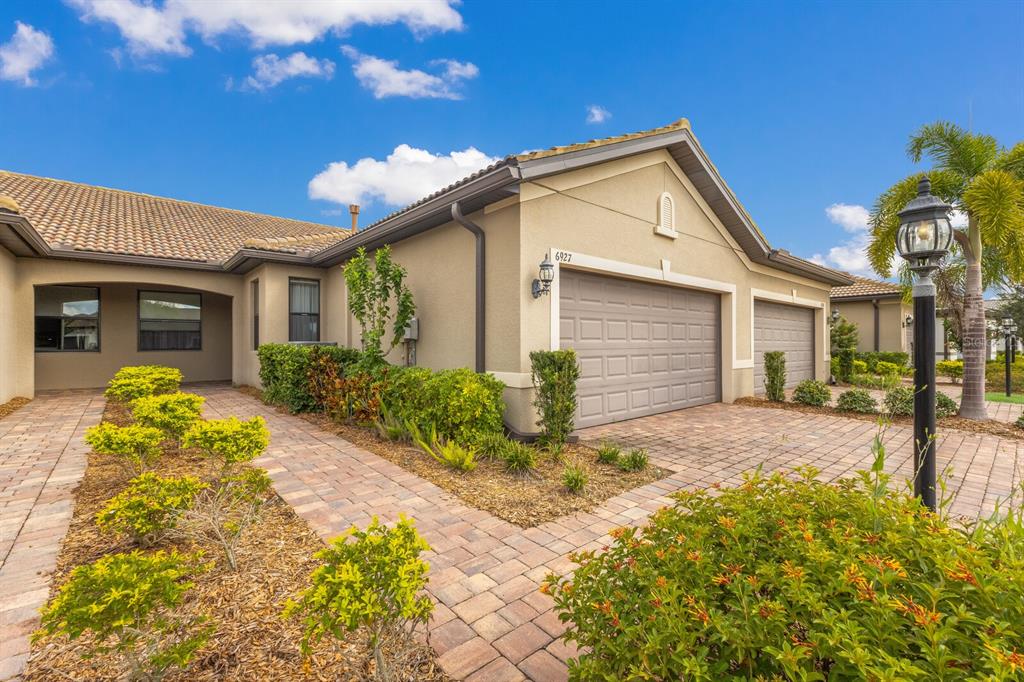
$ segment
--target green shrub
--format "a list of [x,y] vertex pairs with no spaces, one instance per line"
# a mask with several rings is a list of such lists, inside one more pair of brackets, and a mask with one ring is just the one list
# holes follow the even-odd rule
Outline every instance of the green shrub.
[[859,333],[857,325],[851,322],[844,317],[841,317],[833,323],[830,319],[830,348],[835,352],[845,349],[855,349],[859,339]]
[[182,443],[185,448],[198,448],[208,455],[220,460],[225,471],[238,464],[252,461],[263,453],[269,443],[269,432],[263,417],[257,416],[243,422],[235,417],[196,422],[183,436]]
[[577,383],[580,377],[580,370],[575,351],[571,349],[551,351],[534,351],[530,353],[532,379],[536,394],[533,404],[539,413],[537,424],[540,428],[540,441],[547,445],[563,445],[574,428],[574,422],[577,405]]
[[176,392],[165,394],[140,397],[132,402],[131,409],[135,421],[141,425],[160,429],[167,437],[176,441],[200,418],[205,398],[189,393]]
[[878,409],[878,405],[876,401],[867,390],[855,388],[844,392],[837,398],[836,407],[838,410],[858,413],[871,414],[877,413]]
[[441,464],[462,472],[473,471],[476,467],[476,450],[470,446],[463,446],[452,440],[447,440],[443,438],[439,438],[435,430],[431,429],[429,436],[425,437],[419,434],[414,435],[414,440],[418,447]]
[[383,406],[376,421],[374,421],[374,426],[379,435],[386,440],[398,442],[411,442],[411,433],[407,424],[402,420],[394,416]]
[[626,472],[636,472],[641,471],[647,467],[648,463],[648,454],[646,449],[640,448],[635,448],[619,458],[618,463],[619,469]]
[[1023,414],[1014,422],[1016,427],[1024,429],[1024,414]]
[[831,402],[831,391],[828,385],[823,382],[809,379],[800,382],[794,390],[793,399],[795,402],[813,406],[825,406]]
[[483,433],[503,433],[504,402],[503,397],[504,384],[488,373],[477,373],[465,368],[437,371],[419,367],[388,367],[382,374],[382,403],[395,417],[405,422],[413,421],[423,428],[433,426],[439,436],[466,445],[474,444]]
[[507,439],[505,445],[500,454],[500,459],[504,462],[506,469],[509,473],[517,474],[521,475],[526,474],[533,470],[537,464],[537,450],[532,446],[522,442]]
[[286,617],[300,617],[304,626],[300,647],[306,657],[325,636],[343,637],[347,633],[363,632],[376,663],[376,680],[394,680],[394,660],[415,645],[417,628],[426,626],[433,608],[430,597],[425,594],[427,564],[419,556],[430,547],[417,533],[411,521],[402,516],[393,529],[383,525],[374,517],[365,532],[354,527],[315,555],[320,564],[312,573],[309,587],[295,600],[289,600],[284,611]]
[[745,484],[713,496],[703,490],[676,493],[676,503],[655,513],[646,527],[612,530],[613,544],[605,553],[580,552],[570,557],[580,565],[570,576],[549,575],[541,590],[551,593],[561,620],[569,625],[565,638],[582,652],[569,668],[570,680],[725,680],[946,680],[1019,679],[1024,631],[1024,519],[1019,514],[973,527],[949,522],[924,510],[917,499],[887,490],[879,456],[875,472],[834,486],[817,481],[813,470],[800,477],[752,475]]
[[[318,407],[313,392],[314,388],[324,389],[324,382],[318,380],[322,376],[326,377],[332,369],[335,373],[331,378],[343,376],[346,368],[355,363],[359,357],[359,351],[355,349],[323,345],[304,345],[278,343],[260,345],[257,352],[260,365],[259,374],[265,400],[269,403],[282,405],[294,413],[314,410]],[[311,370],[316,370],[311,378]]]
[[568,464],[563,468],[562,479],[562,483],[570,492],[578,494],[583,491],[588,481],[588,475],[583,467],[573,464]]
[[936,414],[939,419],[957,415],[959,407],[956,401],[941,391],[936,391]]
[[764,381],[766,397],[771,401],[779,402],[784,401],[784,395],[786,375],[786,359],[783,351],[769,351],[764,353]]
[[154,464],[161,454],[161,444],[164,438],[163,432],[158,429],[134,424],[123,427],[107,422],[103,422],[86,430],[85,441],[98,453],[117,456],[125,468],[135,474],[141,474]]
[[603,443],[598,446],[597,453],[598,461],[605,464],[616,464],[618,461],[621,453],[621,449],[613,443]]
[[887,413],[894,416],[912,416],[914,413],[914,389],[909,387],[901,387],[903,386],[887,390],[884,399],[884,406]]
[[[993,361],[986,364],[986,388],[990,391],[1003,391],[1005,388],[1005,361]],[[1011,390],[1015,393],[1024,393],[1024,362],[1019,361],[1011,365]],[[1024,353],[1020,353],[1019,356],[1024,358]]]
[[96,521],[101,530],[119,532],[128,535],[134,543],[146,547],[160,540],[177,522],[179,512],[190,507],[196,495],[207,486],[194,477],[161,477],[148,471],[132,479],[124,490],[109,500],[105,506],[96,516]]
[[864,374],[868,372],[868,366],[866,362],[862,360],[858,360],[854,359],[852,363],[852,369],[854,374]]
[[877,362],[887,362],[896,365],[901,370],[909,364],[909,354],[903,352],[885,351],[865,351],[856,353],[856,358],[865,362],[868,366],[867,371],[873,373],[880,373],[877,367]]
[[854,375],[855,369],[855,351],[850,348],[839,349],[837,354],[839,363],[839,371],[835,376],[838,382],[845,383],[850,383]]
[[142,366],[126,366],[117,371],[109,383],[105,393],[106,397],[115,400],[128,402],[142,397],[177,391],[183,378],[180,369],[157,365],[144,365]]
[[887,390],[901,386],[902,383],[899,374],[878,375],[870,374],[858,374],[853,376],[849,383],[855,386],[880,390]]
[[88,631],[83,655],[87,657],[114,652],[127,659],[130,679],[160,680],[172,668],[186,668],[198,649],[208,640],[214,629],[207,616],[185,616],[180,609],[185,593],[194,586],[188,577],[207,569],[193,558],[173,552],[133,553],[112,554],[75,568],[67,581],[42,612],[41,628],[33,637],[63,635],[74,641]]
[[474,444],[480,457],[484,459],[495,460],[500,459],[505,449],[508,438],[502,433],[485,433],[477,436],[474,442]]
[[955,384],[961,380],[963,375],[963,361],[957,360],[956,361],[949,360],[945,361],[940,361],[936,363],[936,372],[940,375],[945,377]]
[[893,363],[885,361],[878,361],[875,366],[875,370],[877,374],[885,376],[888,375],[901,375],[901,367]]

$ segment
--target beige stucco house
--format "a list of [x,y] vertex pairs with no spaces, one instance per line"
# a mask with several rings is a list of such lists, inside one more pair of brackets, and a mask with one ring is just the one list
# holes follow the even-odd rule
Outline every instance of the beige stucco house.
[[[258,383],[257,343],[321,341],[358,347],[359,331],[349,318],[341,266],[361,246],[372,249],[388,243],[407,272],[417,305],[417,325],[391,359],[435,368],[468,367],[491,372],[506,383],[507,422],[516,432],[534,432],[529,355],[531,350],[574,347],[582,363],[578,425],[590,425],[749,395],[762,389],[762,354],[769,349],[786,351],[789,383],[828,376],[827,324],[831,287],[852,284],[850,277],[772,248],[715,169],[685,120],[655,130],[508,157],[359,231],[354,231],[0,171],[0,316],[6,323],[0,330],[0,401],[39,390],[102,385],[119,365],[154,361],[182,367],[187,380],[231,380],[242,385]],[[549,291],[533,295],[539,266],[547,257],[555,266]]]
[[858,351],[885,351],[910,353],[913,339],[913,307],[904,301],[902,287],[892,283],[851,275],[854,284],[833,287],[830,298],[833,309],[838,311],[842,317],[857,325],[859,334]]

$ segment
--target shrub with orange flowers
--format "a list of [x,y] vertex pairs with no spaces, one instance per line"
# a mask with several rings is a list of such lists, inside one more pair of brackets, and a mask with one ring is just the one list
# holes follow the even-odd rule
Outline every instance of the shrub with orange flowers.
[[644,528],[616,529],[611,546],[600,552],[580,552],[575,558],[580,565],[571,576],[548,575],[546,584],[562,620],[570,624],[564,637],[585,652],[569,664],[571,680],[736,679],[820,679],[989,680],[1024,679],[1024,513],[1015,512],[969,524],[929,512],[907,492],[895,489],[881,467],[885,456],[877,439],[875,467],[856,478],[833,484],[818,482],[812,469],[773,475],[751,474],[743,486],[712,496],[702,491],[677,493],[675,505],[658,511]]

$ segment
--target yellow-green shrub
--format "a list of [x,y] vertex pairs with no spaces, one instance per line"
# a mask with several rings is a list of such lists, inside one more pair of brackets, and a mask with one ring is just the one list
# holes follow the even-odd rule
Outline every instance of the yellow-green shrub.
[[225,471],[237,464],[251,461],[260,455],[266,448],[269,442],[269,432],[262,417],[256,416],[244,422],[234,417],[196,422],[183,436],[182,445],[187,448],[198,448],[209,456],[219,459]]
[[177,440],[200,418],[205,398],[190,393],[177,392],[166,394],[140,397],[134,400],[131,405],[132,415],[138,424],[160,429],[170,438]]
[[106,505],[96,516],[97,525],[103,530],[126,533],[137,545],[148,546],[157,541],[176,524],[180,512],[190,507],[197,493],[208,486],[193,477],[161,477],[148,471],[130,481],[126,489],[108,501]]
[[382,525],[375,516],[365,531],[353,527],[315,555],[321,563],[312,573],[309,587],[295,601],[289,600],[285,610],[285,617],[299,616],[303,621],[302,652],[308,655],[316,644],[326,636],[340,637],[363,628],[377,664],[377,679],[390,680],[392,666],[386,656],[414,645],[416,628],[427,623],[433,607],[430,598],[423,593],[428,565],[419,556],[430,548],[419,535],[410,520],[402,516],[393,528]]
[[111,554],[73,570],[68,580],[42,612],[41,629],[34,635],[35,639],[45,636],[66,636],[73,641],[88,632],[91,636],[82,650],[85,657],[114,652],[125,657],[129,666],[129,679],[159,680],[172,668],[186,668],[198,649],[208,640],[214,629],[207,616],[183,615],[179,608],[187,591],[194,586],[189,577],[206,569],[197,559],[174,551],[147,553],[134,551],[128,554]]
[[143,473],[158,459],[161,453],[160,446],[164,438],[163,432],[158,429],[134,424],[123,427],[107,422],[103,422],[86,430],[85,440],[96,452],[119,457],[124,465],[135,474]]
[[141,397],[176,391],[180,385],[183,377],[180,369],[158,365],[123,366],[114,376],[108,384],[105,394],[108,398],[123,401],[130,401]]
[[927,512],[914,497],[888,490],[879,457],[874,472],[833,486],[817,481],[812,470],[799,478],[752,475],[745,484],[713,497],[705,491],[677,493],[675,505],[656,512],[644,529],[624,528],[611,532],[615,542],[605,553],[582,552],[572,557],[580,565],[571,576],[550,576],[542,589],[552,593],[562,621],[570,624],[566,637],[584,652],[569,665],[571,680],[783,679],[788,680],[1018,680],[1024,670],[1021,647],[1024,636],[1024,517],[1019,513],[966,528]]
[[949,379],[952,383],[958,383],[963,375],[963,360],[944,360],[936,363],[936,371],[939,375],[944,376]]

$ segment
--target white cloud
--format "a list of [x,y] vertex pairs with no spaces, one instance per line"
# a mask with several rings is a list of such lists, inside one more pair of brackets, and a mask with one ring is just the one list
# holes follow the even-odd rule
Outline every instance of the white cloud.
[[433,31],[462,30],[462,18],[451,0],[349,0],[344,2],[320,0],[166,0],[160,5],[143,0],[66,0],[80,11],[83,20],[111,23],[118,29],[136,56],[156,54],[188,55],[190,50],[186,42],[189,33],[196,33],[209,43],[222,35],[243,34],[254,47],[308,43],[321,38],[328,33],[341,34],[358,24],[379,25],[402,23],[418,36]]
[[378,200],[388,205],[397,206],[414,202],[472,173],[497,161],[497,157],[491,157],[473,147],[445,154],[436,154],[401,143],[384,161],[369,157],[363,158],[351,165],[343,161],[331,163],[309,182],[308,192],[311,199],[321,199],[342,204],[363,204]]
[[870,212],[864,206],[836,203],[825,208],[826,215],[831,222],[839,226],[852,236],[839,245],[831,248],[827,254],[815,253],[810,260],[819,264],[864,276],[874,276],[866,251],[869,241],[869,220]]
[[[254,73],[245,79],[239,89],[262,91],[275,87],[287,79],[299,77],[314,77],[329,80],[334,76],[335,63],[327,59],[319,59],[311,57],[300,51],[283,58],[273,54],[260,55],[252,61]],[[229,80],[229,90],[232,84]]]
[[20,81],[23,86],[32,86],[36,84],[31,74],[50,60],[54,52],[53,42],[48,34],[20,21],[15,21],[16,30],[9,42],[0,44],[0,80]]
[[587,113],[586,122],[589,124],[599,124],[609,120],[612,116],[611,112],[599,105],[595,104],[591,104],[586,107]]
[[431,62],[434,67],[443,67],[439,73],[433,74],[418,69],[404,70],[400,68],[396,60],[386,60],[375,56],[363,54],[351,46],[342,46],[342,52],[353,61],[353,72],[362,86],[370,90],[377,99],[398,96],[421,98],[462,99],[458,89],[465,80],[476,77],[480,71],[474,64],[445,59]]
[[850,233],[858,233],[866,231],[868,229],[870,213],[864,206],[838,203],[828,206],[825,210],[827,215],[831,222],[839,225],[846,231]]

